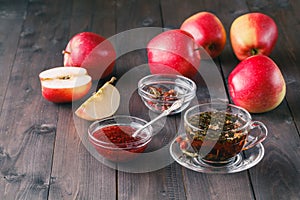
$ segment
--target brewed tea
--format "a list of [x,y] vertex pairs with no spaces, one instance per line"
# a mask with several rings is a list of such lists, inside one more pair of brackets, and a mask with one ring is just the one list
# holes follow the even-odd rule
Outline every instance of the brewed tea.
[[198,152],[200,157],[205,161],[210,162],[226,162],[232,158],[239,153],[242,149],[245,143],[247,136],[247,130],[243,128],[246,123],[242,118],[235,114],[225,112],[217,111],[206,111],[208,112],[203,112],[192,115],[188,118],[189,126],[185,123],[185,128],[187,136],[190,142],[193,149]]

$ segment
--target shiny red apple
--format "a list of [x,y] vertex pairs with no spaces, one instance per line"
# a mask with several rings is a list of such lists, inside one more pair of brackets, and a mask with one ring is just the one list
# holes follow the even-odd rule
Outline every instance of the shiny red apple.
[[226,40],[226,32],[222,23],[217,16],[212,13],[208,12],[200,12],[198,13],[193,15],[185,20],[182,24],[180,28],[182,30],[189,32],[194,38],[197,44],[205,49],[212,58],[214,58],[220,55],[225,46]]
[[274,61],[270,58],[266,56],[262,55],[256,55],[247,58],[239,63],[230,74],[228,78],[228,87],[231,99],[232,99],[233,103],[246,109],[250,112],[255,113],[260,113],[269,111],[277,107],[283,100],[285,96],[286,92],[286,84],[283,76],[279,68]]
[[147,51],[149,67],[152,74],[180,74],[187,77],[193,77],[198,71],[200,64],[200,54],[197,49],[198,47],[195,42],[192,36],[188,33],[182,30],[177,29],[173,30],[169,30],[161,33],[150,40],[147,46]]
[[67,45],[65,50],[63,51],[64,57],[64,66],[68,66],[81,67],[87,69],[88,73],[92,78],[94,80],[98,80],[106,77],[112,73],[115,62],[116,57],[116,53],[112,44],[107,40],[103,37],[95,33],[89,32],[83,32],[78,34],[77,34],[71,38]]
[[274,48],[278,37],[278,31],[277,26],[273,19],[267,15],[260,13],[249,13],[241,16],[235,19],[232,24],[230,30],[230,38],[232,47],[234,52],[236,56],[239,60],[243,60],[248,57],[254,55],[260,55],[260,54],[264,55],[269,56]]

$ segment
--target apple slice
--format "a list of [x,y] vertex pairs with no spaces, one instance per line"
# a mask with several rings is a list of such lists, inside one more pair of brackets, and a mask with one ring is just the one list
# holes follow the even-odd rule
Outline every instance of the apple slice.
[[87,70],[83,68],[75,67],[57,67],[44,71],[39,74],[42,90],[43,97],[49,101],[56,103],[65,103],[74,101],[78,100],[86,95],[89,91],[92,85],[92,78],[87,74]]
[[113,77],[110,81],[106,82],[101,88],[82,104],[75,112],[76,115],[81,118],[87,120],[91,121],[100,119],[111,116],[116,112],[120,104],[120,94],[117,88],[115,88],[111,83],[117,78]]

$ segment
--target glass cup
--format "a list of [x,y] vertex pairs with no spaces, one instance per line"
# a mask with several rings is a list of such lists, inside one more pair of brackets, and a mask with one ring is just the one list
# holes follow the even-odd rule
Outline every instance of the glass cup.
[[207,103],[194,106],[186,111],[184,117],[184,125],[186,134],[189,142],[194,151],[198,154],[198,159],[208,164],[217,165],[225,165],[234,161],[236,157],[241,151],[249,149],[261,142],[265,140],[268,131],[265,125],[261,122],[257,121],[253,121],[249,112],[242,108],[234,105],[223,103]]

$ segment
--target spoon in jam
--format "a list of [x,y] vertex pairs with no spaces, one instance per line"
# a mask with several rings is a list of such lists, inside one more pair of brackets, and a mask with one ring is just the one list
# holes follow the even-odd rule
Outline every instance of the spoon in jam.
[[180,99],[174,102],[169,108],[165,110],[159,115],[155,118],[150,121],[135,131],[132,135],[132,137],[136,137],[143,129],[152,124],[163,117],[167,116],[168,115],[173,111],[179,108],[180,108],[184,101],[184,98]]

